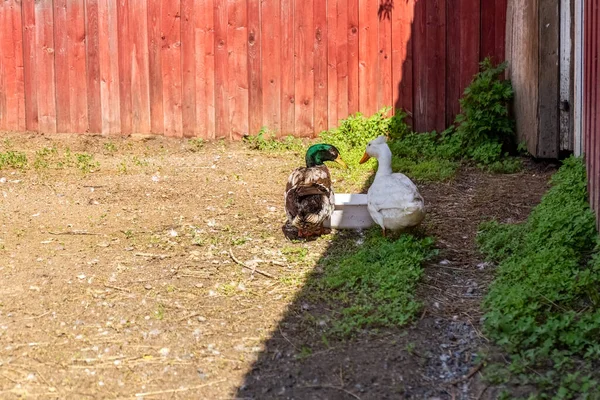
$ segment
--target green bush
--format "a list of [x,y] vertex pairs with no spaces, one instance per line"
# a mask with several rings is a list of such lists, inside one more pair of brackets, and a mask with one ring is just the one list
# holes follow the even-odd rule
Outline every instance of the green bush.
[[455,122],[456,126],[449,131],[462,144],[457,149],[460,156],[469,158],[483,165],[489,165],[506,156],[506,151],[515,148],[514,121],[509,114],[509,104],[514,94],[510,81],[501,78],[507,66],[506,62],[496,66],[492,65],[490,58],[486,58],[480,65],[481,69],[466,89],[460,102],[462,112],[457,116]]

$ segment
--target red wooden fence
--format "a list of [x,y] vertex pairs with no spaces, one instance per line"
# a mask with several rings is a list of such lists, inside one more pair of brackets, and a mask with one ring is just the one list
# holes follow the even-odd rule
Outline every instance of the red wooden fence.
[[600,51],[600,9],[597,1],[585,0],[584,7],[584,56],[583,113],[583,138],[588,181],[589,202],[596,212],[597,217],[600,222],[600,89],[599,85],[600,79],[600,65],[599,61]]
[[265,126],[283,134],[309,136],[336,125],[340,119],[358,111],[369,115],[384,106],[403,107],[409,114],[416,130],[444,129],[459,110],[458,100],[484,56],[491,55],[498,61],[504,59],[506,0],[84,0],[1,0],[0,5],[0,130],[55,132],[88,132],[108,134],[153,133],[179,137],[236,138]]

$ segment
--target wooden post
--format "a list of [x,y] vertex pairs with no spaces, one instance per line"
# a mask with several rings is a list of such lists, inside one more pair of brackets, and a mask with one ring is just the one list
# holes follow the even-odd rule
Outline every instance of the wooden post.
[[515,92],[513,111],[516,119],[518,140],[525,141],[529,152],[536,157],[545,158],[557,158],[559,154],[559,140],[560,136],[559,123],[559,20],[559,6],[555,0],[510,0],[508,5],[507,20],[507,38],[506,55],[509,62],[508,75],[513,85]]

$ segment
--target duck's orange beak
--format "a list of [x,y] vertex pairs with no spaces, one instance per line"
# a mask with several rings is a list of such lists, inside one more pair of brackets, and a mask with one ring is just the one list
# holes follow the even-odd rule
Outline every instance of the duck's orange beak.
[[365,152],[361,159],[360,158],[359,164],[363,164],[365,162],[370,159],[370,156]]

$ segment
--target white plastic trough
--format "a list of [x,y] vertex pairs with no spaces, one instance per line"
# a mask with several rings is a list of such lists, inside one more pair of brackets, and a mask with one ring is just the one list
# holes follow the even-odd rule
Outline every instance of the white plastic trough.
[[332,217],[324,222],[324,227],[339,229],[363,229],[371,227],[374,223],[367,209],[367,194],[359,194],[335,193],[335,208]]

